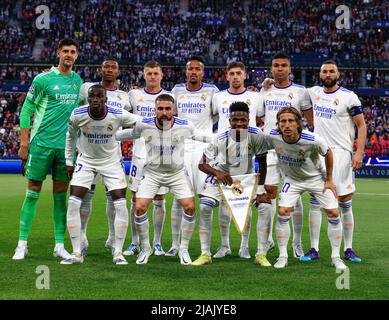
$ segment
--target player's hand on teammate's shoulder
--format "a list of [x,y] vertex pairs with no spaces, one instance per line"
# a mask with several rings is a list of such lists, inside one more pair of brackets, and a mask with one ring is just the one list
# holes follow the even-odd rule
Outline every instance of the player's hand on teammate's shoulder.
[[253,85],[251,85],[246,88],[252,91],[257,92],[259,91],[257,87]]
[[215,175],[218,181],[226,185],[230,185],[234,182],[233,181],[230,175],[227,173],[217,170],[216,175]]
[[265,79],[262,83],[261,85],[264,90],[268,90],[274,83],[275,82],[274,79],[270,78],[265,78]]
[[327,180],[325,183],[323,190],[323,194],[327,188],[328,189],[332,191],[336,198],[337,198],[337,194],[336,187],[332,180]]
[[66,169],[66,173],[69,180],[71,180],[73,175],[74,170],[74,166],[68,166],[67,164]]

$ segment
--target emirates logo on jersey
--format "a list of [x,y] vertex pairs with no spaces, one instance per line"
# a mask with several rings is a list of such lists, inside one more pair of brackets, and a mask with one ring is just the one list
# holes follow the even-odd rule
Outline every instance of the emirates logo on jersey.
[[294,97],[292,92],[290,92],[288,96],[288,98],[292,100],[293,98]]
[[333,105],[337,105],[335,106],[339,105],[339,100],[340,99],[336,98],[333,103],[335,104]]
[[251,100],[249,98],[246,102],[246,103],[249,107],[251,104]]
[[113,130],[113,126],[110,122],[107,127],[108,132],[109,131],[112,131]]

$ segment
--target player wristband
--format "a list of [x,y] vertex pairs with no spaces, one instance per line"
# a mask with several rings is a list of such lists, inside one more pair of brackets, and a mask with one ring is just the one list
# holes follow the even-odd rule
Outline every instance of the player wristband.
[[264,185],[258,185],[257,188],[257,190],[256,194],[259,195],[265,194],[266,192]]

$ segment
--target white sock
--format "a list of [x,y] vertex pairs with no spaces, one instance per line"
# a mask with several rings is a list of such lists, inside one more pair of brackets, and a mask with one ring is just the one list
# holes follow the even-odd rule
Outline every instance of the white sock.
[[240,248],[242,248],[247,247],[248,249],[249,243],[249,239],[251,228],[252,216],[252,212],[250,212],[249,215],[247,222],[246,228],[245,228],[241,237],[241,241]]
[[268,207],[272,207],[270,206],[272,205],[264,203],[259,204],[259,205],[257,209],[258,213],[257,228],[257,254],[266,254],[267,252],[267,246],[270,229],[271,217],[269,208],[265,208]]
[[330,241],[332,250],[331,258],[332,256],[332,258],[341,256],[340,255],[340,249],[342,237],[342,223],[340,218],[336,218],[328,218],[328,237]]
[[341,210],[342,214],[343,231],[344,241],[344,251],[349,248],[352,249],[353,236],[354,226],[354,220],[352,208],[352,200],[350,200],[346,202],[339,202],[339,206]]
[[290,216],[282,216],[278,215],[277,217],[276,226],[276,236],[278,244],[279,250],[279,255],[284,257],[288,257],[287,248],[288,243],[290,236],[290,228],[289,224]]
[[201,254],[207,253],[205,254],[211,255],[211,250],[210,252],[212,234],[213,222],[213,209],[216,205],[216,201],[210,198],[201,197],[200,200],[200,205],[199,228],[199,234],[201,246]]
[[139,237],[141,248],[147,250],[151,250],[150,242],[149,237],[149,221],[147,211],[146,213],[140,216],[135,216],[135,224],[137,229],[137,233]]
[[67,226],[68,230],[71,240],[73,249],[73,253],[81,254],[80,244],[81,240],[81,225],[80,210],[82,199],[74,196],[70,196],[68,201],[67,218]]
[[195,224],[195,217],[196,219],[195,213],[191,216],[184,213],[183,215],[182,224],[182,235],[180,247],[180,250],[187,249],[188,249],[190,240],[192,236],[194,230]]
[[268,240],[268,242],[272,242],[273,240],[273,234],[274,218],[276,214],[277,211],[276,206],[276,199],[271,199],[271,205],[266,207],[266,210],[268,210],[271,220],[270,223],[270,230]]
[[81,235],[82,239],[86,239],[86,236],[87,226],[92,210],[92,199],[94,195],[94,190],[88,190],[88,191],[85,195],[82,201],[80,209],[81,227]]
[[139,238],[135,221],[135,202],[131,200],[130,215],[131,226],[132,238],[132,244],[137,245],[139,244]]
[[27,246],[27,240],[19,240],[18,242],[18,246]]
[[180,241],[180,237],[182,218],[184,212],[179,202],[174,198],[172,205],[171,214],[171,222],[172,242],[172,247],[179,248]]
[[296,245],[301,244],[302,233],[303,221],[303,206],[301,196],[300,196],[294,208],[294,210],[291,214],[293,229],[293,243]]
[[311,244],[311,248],[313,248],[317,251],[319,251],[319,246],[320,232],[322,220],[322,213],[320,207],[320,203],[316,198],[312,197],[310,199],[309,224],[309,228]]
[[109,192],[107,190],[106,195],[107,200],[106,205],[106,213],[108,220],[109,233],[108,240],[112,240],[111,241],[115,239],[115,213],[116,213],[113,201],[112,202],[112,198]]
[[221,246],[227,247],[229,248],[230,247],[229,236],[231,217],[230,216],[227,208],[223,201],[222,200],[219,206],[219,215],[218,219],[221,238]]
[[161,236],[166,214],[165,202],[164,198],[163,200],[153,200],[154,207],[153,208],[153,214],[154,234],[154,238],[153,243],[154,245],[159,243],[160,245],[161,241]]
[[115,254],[118,254],[122,252],[123,247],[127,232],[129,219],[128,216],[128,212],[126,204],[126,198],[122,198],[114,201],[113,202],[114,207],[115,211],[114,226],[114,232],[115,242],[114,246],[115,250]]

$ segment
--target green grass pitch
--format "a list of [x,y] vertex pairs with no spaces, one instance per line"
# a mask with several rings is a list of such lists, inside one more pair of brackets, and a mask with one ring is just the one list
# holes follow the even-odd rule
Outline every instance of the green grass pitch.
[[[353,202],[356,226],[354,237],[354,249],[364,259],[361,264],[346,263],[350,266],[350,289],[339,290],[336,286],[337,275],[334,268],[330,266],[330,255],[326,220],[324,216],[320,243],[321,261],[303,264],[292,257],[291,247],[289,251],[289,265],[286,269],[262,268],[254,264],[254,259],[242,260],[238,256],[240,237],[233,225],[231,229],[231,244],[234,255],[221,260],[214,259],[214,264],[201,267],[181,266],[177,257],[151,257],[147,265],[135,265],[135,257],[128,257],[129,266],[114,266],[110,253],[104,249],[107,232],[107,220],[105,214],[105,197],[102,185],[98,186],[93,204],[93,212],[88,229],[88,236],[90,244],[89,253],[83,265],[61,266],[58,260],[52,256],[53,246],[53,225],[51,221],[51,180],[47,179],[39,201],[36,219],[33,224],[29,240],[29,257],[23,261],[11,261],[18,238],[18,227],[21,205],[24,198],[25,178],[15,175],[0,175],[0,289],[0,299],[389,299],[389,255],[388,236],[389,216],[388,212],[389,198],[389,180],[357,180],[357,192]],[[43,265],[50,269],[50,290],[40,290],[36,288],[37,273],[36,268]],[[308,217],[308,196],[304,195],[304,220],[303,243],[305,251],[309,248]],[[167,202],[168,215],[164,227],[162,246],[167,250],[171,243],[169,211],[171,204],[170,195]],[[193,260],[200,254],[198,225],[190,245],[190,252]],[[257,216],[254,212],[250,241],[250,252],[253,257],[256,250],[256,233],[255,228]],[[214,253],[219,243],[217,215],[215,210],[212,249]],[[269,260],[274,263],[278,255],[278,248],[269,253]],[[66,248],[71,249],[69,238],[67,233]],[[128,232],[126,246],[131,237]]]

